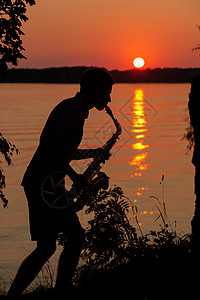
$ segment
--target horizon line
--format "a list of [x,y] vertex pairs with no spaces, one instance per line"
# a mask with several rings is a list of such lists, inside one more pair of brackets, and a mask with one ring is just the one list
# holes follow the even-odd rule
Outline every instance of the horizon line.
[[[112,72],[113,71],[125,72],[126,71],[139,71],[152,70],[156,70],[177,69],[183,70],[194,69],[200,69],[200,67],[164,67],[146,68],[141,68],[141,69],[132,67],[134,68],[126,69],[122,70],[114,68],[115,69],[110,69],[103,67],[98,67]],[[72,68],[94,68],[98,66],[90,66],[78,65],[76,66],[64,66],[52,67],[54,66],[48,67],[13,67],[7,69],[9,70],[42,70],[55,69]]]

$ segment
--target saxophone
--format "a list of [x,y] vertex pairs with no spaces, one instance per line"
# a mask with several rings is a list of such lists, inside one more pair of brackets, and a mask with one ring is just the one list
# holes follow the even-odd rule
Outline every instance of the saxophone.
[[[92,194],[96,194],[101,189],[108,189],[109,185],[109,178],[104,172],[100,172],[103,163],[105,163],[103,157],[102,153],[98,154],[94,158],[92,162],[90,163],[86,169],[83,174],[87,179],[89,183],[77,196],[76,198],[76,202],[73,202],[73,210],[77,212],[83,209],[84,205],[88,205],[87,204],[90,200],[90,198]],[[118,121],[113,115],[112,111],[111,110],[107,105],[105,108],[106,112],[111,118],[116,128],[116,131],[112,136],[101,148],[111,155],[110,151],[118,140],[119,136],[122,132],[122,130],[121,126]]]
[[[86,186],[81,190],[77,187],[75,183],[67,190],[64,182],[65,172],[54,172],[47,176],[44,180],[41,187],[41,194],[42,198],[46,204],[50,207],[54,209],[67,209],[70,205],[73,211],[80,211],[90,200],[91,196],[97,193],[101,189],[108,189],[109,183],[109,178],[104,172],[100,172],[102,165],[106,162],[101,151],[100,153],[95,156],[93,160],[86,169],[83,174],[86,178],[87,182]],[[116,128],[116,132],[112,136],[101,148],[105,151],[111,155],[110,151],[117,141],[122,131],[121,127],[117,119],[115,119],[111,110],[107,105],[105,109],[108,115],[110,116],[114,123]]]

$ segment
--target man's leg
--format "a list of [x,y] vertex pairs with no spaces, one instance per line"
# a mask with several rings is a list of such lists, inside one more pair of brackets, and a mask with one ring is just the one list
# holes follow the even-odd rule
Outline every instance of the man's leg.
[[47,240],[45,241],[39,241],[38,240],[36,249],[25,259],[21,265],[15,278],[8,292],[7,296],[12,297],[17,297],[21,295],[21,294],[27,287],[35,278],[47,260],[52,256],[56,249],[56,241],[54,240],[51,241]]
[[70,283],[75,270],[78,264],[79,259],[81,251],[84,241],[84,231],[81,226],[80,226],[79,230],[72,231],[74,235],[69,237],[60,256],[57,276],[55,288],[58,299],[60,299],[68,296]]

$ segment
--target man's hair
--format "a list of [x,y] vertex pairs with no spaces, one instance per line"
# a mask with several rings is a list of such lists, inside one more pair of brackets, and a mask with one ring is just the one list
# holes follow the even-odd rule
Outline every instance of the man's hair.
[[92,68],[87,70],[81,75],[80,82],[81,91],[85,93],[86,92],[90,92],[97,86],[106,86],[115,84],[115,80],[113,76],[108,72],[104,69],[100,68]]

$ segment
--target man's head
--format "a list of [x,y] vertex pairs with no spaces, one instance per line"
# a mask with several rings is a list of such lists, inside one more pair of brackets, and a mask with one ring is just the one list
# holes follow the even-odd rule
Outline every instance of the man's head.
[[81,93],[88,102],[90,108],[96,107],[99,110],[103,110],[107,104],[107,103],[111,101],[110,95],[112,90],[112,85],[116,83],[112,75],[103,69],[101,68],[92,68],[87,70],[82,74],[82,75],[80,79],[80,91]]

